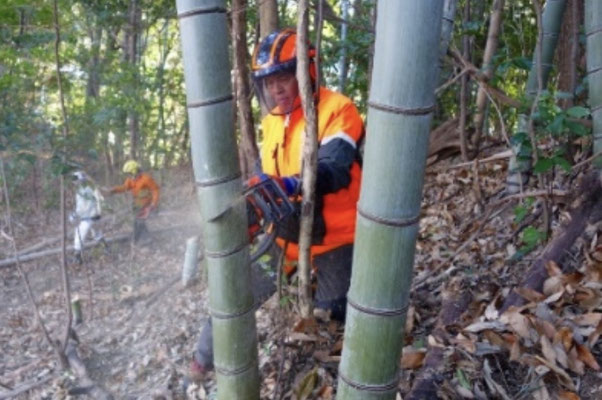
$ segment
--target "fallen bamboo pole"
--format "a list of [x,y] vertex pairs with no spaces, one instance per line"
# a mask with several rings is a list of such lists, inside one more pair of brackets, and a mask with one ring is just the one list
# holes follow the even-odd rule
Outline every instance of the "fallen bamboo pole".
[[[23,255],[19,255],[19,260],[21,263],[34,260],[43,257],[59,254],[62,250],[61,248],[56,248],[35,252]],[[132,234],[130,232],[126,233],[122,233],[115,236],[104,239],[105,243],[111,243],[130,239]],[[152,231],[151,234],[164,233],[165,231],[181,229],[191,229],[196,228],[196,226],[185,224]],[[12,257],[0,261],[0,268],[10,266],[16,263],[16,257]],[[84,243],[84,249],[91,248],[102,242],[99,239],[88,243]],[[68,246],[66,251],[74,251],[73,246]]]

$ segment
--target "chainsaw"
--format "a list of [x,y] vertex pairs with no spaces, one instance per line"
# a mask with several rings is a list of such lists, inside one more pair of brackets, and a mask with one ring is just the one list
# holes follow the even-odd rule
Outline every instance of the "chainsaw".
[[[294,214],[294,206],[282,189],[273,179],[269,178],[245,189],[240,197],[236,199],[216,215],[207,219],[210,223],[215,221],[223,216],[241,201],[245,201],[248,221],[248,230],[251,247],[250,258],[251,262],[255,262],[270,249],[277,235],[279,226],[283,225],[286,219]],[[181,279],[179,275],[173,278],[155,292],[146,303],[146,307],[150,306],[164,293],[172,286]],[[197,262],[204,257],[201,253]]]
[[250,256],[251,262],[254,262],[269,250],[277,236],[278,226],[284,223],[285,220],[294,213],[294,208],[289,198],[284,192],[280,185],[270,178],[268,178],[246,189],[242,194],[246,201],[249,237],[252,247]]
[[252,262],[256,261],[269,250],[277,235],[279,226],[283,224],[285,220],[295,212],[293,205],[279,184],[269,177],[256,184],[245,189],[240,197],[236,199],[215,215],[207,219],[208,222],[213,222],[224,216],[228,212],[238,203],[244,200],[246,204],[248,226],[249,240],[252,246],[250,256]]

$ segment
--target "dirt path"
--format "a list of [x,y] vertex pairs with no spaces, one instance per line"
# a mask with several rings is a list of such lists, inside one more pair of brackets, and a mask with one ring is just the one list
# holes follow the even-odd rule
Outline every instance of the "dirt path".
[[[80,341],[79,350],[92,378],[119,399],[139,399],[168,392],[185,371],[191,356],[201,317],[206,314],[206,293],[204,283],[200,280],[185,290],[179,280],[164,291],[169,283],[180,276],[186,238],[194,234],[194,230],[186,229],[153,234],[150,242],[132,248],[128,242],[114,243],[106,251],[96,247],[85,254],[85,265],[69,264],[73,294],[81,299],[85,321],[75,329]],[[52,353],[34,325],[31,308],[25,295],[25,288],[15,267],[0,271],[0,304],[4,304],[0,319],[0,381],[1,389],[14,388],[24,382],[54,373],[55,369]],[[58,257],[50,257],[24,265],[45,322],[54,338],[63,331],[62,292],[59,278]],[[149,221],[149,229],[156,232],[162,227],[198,222],[194,198],[178,198],[178,202]],[[63,398],[74,383],[70,377],[62,377],[18,398]],[[93,309],[90,308],[90,291],[88,273],[93,287],[92,295]],[[110,235],[111,229],[106,225],[104,233]]]

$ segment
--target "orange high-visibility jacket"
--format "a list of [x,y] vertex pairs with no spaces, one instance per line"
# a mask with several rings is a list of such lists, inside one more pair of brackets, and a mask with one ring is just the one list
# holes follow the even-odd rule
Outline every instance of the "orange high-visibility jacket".
[[132,191],[134,202],[134,206],[137,208],[142,208],[151,205],[156,208],[159,198],[159,187],[152,177],[148,173],[142,172],[133,177],[133,179],[127,177],[123,185],[116,186],[111,189],[111,193],[118,193],[128,191]]
[[[358,143],[364,132],[363,122],[357,109],[350,99],[345,96],[322,87],[319,93],[319,101],[317,105],[318,123],[318,166],[316,186],[316,196],[323,196],[323,207],[322,214],[325,220],[326,232],[322,244],[312,246],[311,251],[313,257],[343,245],[353,243],[354,237],[357,205],[360,190],[361,170],[357,157]],[[287,115],[268,114],[262,121],[263,141],[261,148],[261,155],[263,172],[270,175],[287,176],[300,174],[305,121],[302,108],[299,107]],[[288,247],[287,258],[298,259],[298,245],[290,243]]]

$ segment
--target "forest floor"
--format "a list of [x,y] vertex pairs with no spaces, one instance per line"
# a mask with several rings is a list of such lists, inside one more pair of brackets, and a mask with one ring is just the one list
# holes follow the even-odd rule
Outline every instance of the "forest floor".
[[[521,234],[534,221],[539,209],[532,205],[521,222],[516,221],[518,199],[501,199],[507,160],[455,168],[460,161],[450,158],[427,169],[420,231],[418,239],[410,306],[407,319],[398,398],[411,398],[413,386],[424,379],[434,392],[413,398],[602,399],[602,375],[598,364],[602,361],[602,249],[599,224],[588,227],[571,248],[562,266],[549,263],[544,293],[523,290],[520,295],[529,300],[524,306],[499,313],[500,303],[524,277],[543,247],[515,261]],[[84,321],[75,328],[79,340],[78,351],[92,379],[117,399],[215,399],[215,376],[210,373],[200,385],[191,384],[184,393],[181,383],[187,371],[202,318],[207,316],[207,289],[203,278],[186,288],[177,280],[181,275],[186,239],[196,233],[194,226],[200,219],[189,170],[167,170],[159,213],[149,221],[152,240],[132,247],[128,241],[112,242],[106,250],[98,247],[86,252],[84,265],[69,263],[72,293],[81,299]],[[271,299],[257,311],[262,399],[332,399],[335,391],[337,371],[342,345],[343,327],[320,313],[313,320],[300,320],[293,311],[294,287],[287,287],[285,300]],[[0,267],[0,397],[24,384],[45,379],[45,383],[15,397],[19,399],[71,399],[85,389],[74,375],[60,372],[51,349],[37,327],[21,276],[15,266]],[[58,255],[23,263],[43,320],[52,337],[61,337],[65,319]],[[58,212],[39,214],[23,212],[25,199],[14,199],[22,206],[12,215],[19,249],[59,236]],[[108,198],[109,207],[100,223],[106,237],[129,231],[127,196]],[[557,236],[568,215],[567,199],[555,202],[552,214],[552,232]],[[579,174],[557,176],[554,189],[575,192]],[[8,241],[0,238],[1,259],[13,256]],[[451,304],[460,309],[452,319],[440,312]]]

